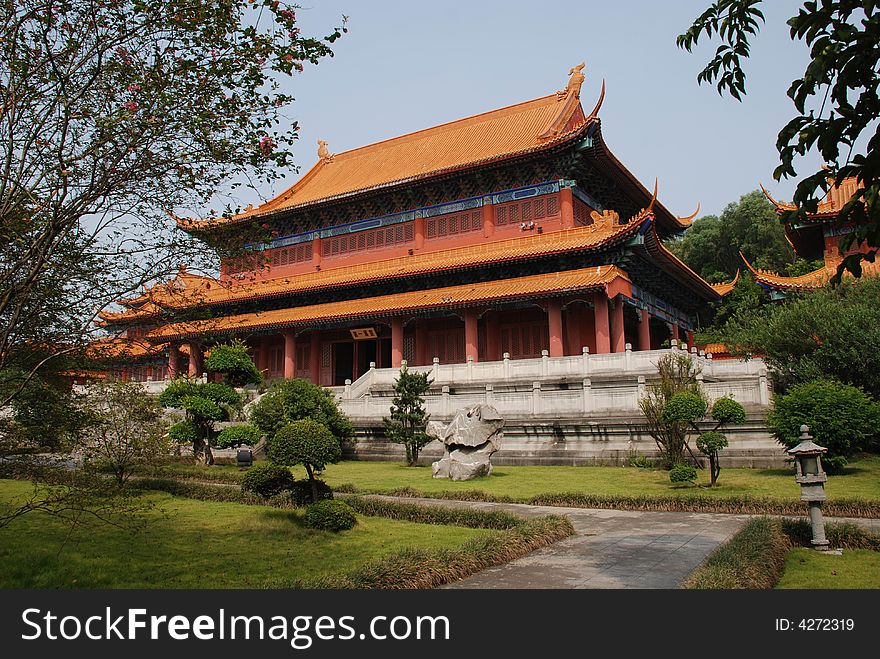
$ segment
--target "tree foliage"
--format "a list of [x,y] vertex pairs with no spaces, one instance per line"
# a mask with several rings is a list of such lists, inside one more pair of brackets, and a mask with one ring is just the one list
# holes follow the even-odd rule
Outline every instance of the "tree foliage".
[[293,466],[301,464],[305,467],[312,491],[312,502],[317,502],[319,498],[315,475],[323,471],[326,465],[338,462],[342,458],[341,446],[338,438],[325,426],[311,419],[302,419],[290,423],[277,431],[267,442],[267,457],[274,463],[285,466]]
[[[839,224],[853,224],[855,230],[842,238],[844,251],[854,244],[865,247],[866,254],[856,253],[846,257],[841,264],[838,275],[845,269],[859,276],[863,257],[873,262],[880,239],[880,157],[877,152],[880,141],[876,120],[880,113],[880,48],[880,5],[872,0],[807,0],[789,22],[791,40],[802,40],[810,49],[810,59],[802,78],[793,81],[787,92],[797,113],[779,132],[776,145],[781,161],[773,173],[776,179],[797,177],[796,160],[814,152],[819,155],[825,166],[799,180],[793,199],[797,209],[782,215],[783,222],[801,223],[809,212],[816,211],[818,203],[828,190],[830,181],[839,185],[845,178],[855,177],[859,183],[856,192],[839,213]],[[708,39],[716,35],[722,42],[713,57],[698,76],[698,82],[715,83],[718,90],[740,100],[746,91],[743,61],[749,57],[749,43],[765,19],[760,10],[761,0],[715,0],[677,40],[678,46],[690,51],[704,34]]]
[[839,472],[854,453],[877,448],[877,441],[880,436],[880,405],[859,388],[829,380],[818,380],[793,386],[785,395],[775,397],[773,408],[768,415],[768,423],[780,443],[789,448],[799,443],[800,428],[803,423],[808,425],[816,443],[827,448],[828,452],[822,459],[829,473]]
[[166,407],[184,410],[186,417],[184,421],[173,426],[170,431],[170,436],[178,442],[192,442],[195,460],[211,464],[215,463],[211,447],[215,446],[218,433],[214,425],[214,421],[229,421],[235,411],[241,407],[242,399],[236,391],[227,385],[220,383],[203,383],[180,379],[171,382],[159,396],[159,403]]
[[[173,272],[182,259],[195,266],[213,267],[212,254],[184,233],[175,230],[168,214],[205,216],[234,212],[238,204],[230,195],[240,181],[255,183],[279,177],[292,165],[291,149],[298,125],[285,115],[293,97],[280,91],[281,80],[328,55],[344,26],[319,39],[300,33],[294,6],[272,0],[236,0],[208,3],[185,0],[22,0],[5,4],[0,20],[0,129],[4,148],[0,152],[0,384],[11,366],[36,373],[59,355],[78,353],[94,334],[93,315],[111,302]],[[18,393],[5,388],[1,408]]]
[[707,280],[717,282],[730,280],[745,267],[740,252],[756,267],[772,270],[785,274],[798,263],[798,258],[785,236],[785,232],[772,205],[760,191],[753,191],[726,206],[720,216],[710,215],[697,219],[681,238],[670,242],[669,247],[690,267]]
[[279,382],[258,400],[251,412],[251,421],[268,440],[283,427],[292,422],[303,419],[310,419],[325,426],[341,441],[353,436],[354,428],[346,417],[339,411],[336,401],[330,392],[322,387],[301,379],[292,379]]
[[234,387],[240,387],[250,384],[258,384],[262,382],[262,375],[254,363],[245,344],[240,340],[236,339],[226,344],[222,344],[212,347],[209,356],[205,361],[205,367],[208,373],[219,373],[223,376],[226,383]]
[[694,360],[686,353],[664,354],[658,361],[658,380],[648,385],[646,393],[639,401],[639,406],[646,418],[649,432],[654,439],[660,452],[661,463],[668,469],[684,461],[684,452],[689,449],[688,443],[689,421],[671,413],[667,416],[666,411],[669,404],[677,394],[687,394],[689,398],[694,396],[703,399],[697,379],[700,369]]
[[880,352],[874,347],[880,344],[880,279],[868,278],[863,280],[845,281],[838,287],[819,290],[790,299],[781,305],[773,305],[739,314],[725,324],[721,331],[724,342],[739,354],[761,354],[772,371],[777,386],[783,391],[793,385],[823,378],[834,379],[860,387],[875,398],[880,398]]
[[385,434],[389,441],[404,444],[408,466],[416,466],[420,451],[432,439],[425,433],[429,417],[424,408],[424,396],[429,390],[431,383],[428,373],[412,372],[404,366],[394,384],[395,395],[390,408],[390,418],[384,418]]
[[95,416],[95,423],[90,430],[90,438],[86,444],[84,454],[93,465],[111,472],[119,485],[123,485],[139,467],[153,466],[166,460],[170,453],[170,444],[166,437],[166,424],[162,417],[162,410],[155,398],[147,394],[140,384],[132,382],[111,381],[95,385],[89,390],[88,399]]
[[255,446],[259,443],[261,436],[259,431],[255,426],[248,424],[230,426],[222,430],[217,436],[214,443],[217,448],[237,448],[243,445]]

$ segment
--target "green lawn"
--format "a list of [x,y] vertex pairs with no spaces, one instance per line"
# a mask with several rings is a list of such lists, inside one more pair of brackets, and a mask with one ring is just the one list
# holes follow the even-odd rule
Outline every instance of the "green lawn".
[[[449,526],[426,525],[359,515],[356,528],[338,534],[308,529],[302,523],[303,512],[237,504],[206,502],[156,493],[148,496],[157,506],[149,515],[150,524],[135,536],[97,521],[85,521],[64,544],[67,526],[43,513],[29,513],[0,531],[0,588],[236,588],[259,587],[327,573],[348,571],[367,561],[409,547],[432,549],[456,547],[470,539],[493,531]],[[32,492],[30,483],[0,479],[0,510]]]
[[880,552],[865,550],[855,550],[845,549],[841,556],[829,555],[806,548],[797,548],[788,553],[783,575],[776,588],[783,589],[855,589],[859,588],[870,589],[880,589]]
[[[362,491],[383,493],[408,486],[427,493],[446,491],[481,490],[489,494],[524,499],[540,494],[571,492],[604,495],[675,495],[680,496],[707,495],[729,497],[746,495],[765,496],[795,500],[799,497],[799,487],[795,482],[793,469],[722,469],[717,488],[707,488],[709,477],[705,470],[700,472],[698,487],[672,487],[666,471],[628,467],[508,466],[495,467],[491,476],[463,482],[432,478],[430,467],[409,467],[393,462],[347,461],[327,467],[323,477],[331,487],[349,483]],[[844,498],[880,499],[880,457],[867,457],[851,464],[844,475],[830,477],[826,487],[829,497]],[[201,474],[235,480],[244,472],[235,467],[217,466],[208,468],[179,465],[174,467],[176,471],[197,477]],[[302,469],[293,469],[298,479],[306,476]]]

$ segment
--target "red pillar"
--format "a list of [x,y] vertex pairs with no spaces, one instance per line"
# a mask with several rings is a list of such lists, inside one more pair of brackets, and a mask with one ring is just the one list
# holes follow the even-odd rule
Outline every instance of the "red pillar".
[[203,369],[203,364],[201,347],[194,341],[188,342],[189,352],[188,374],[190,378],[196,378],[201,376]]
[[688,345],[689,347],[693,347],[695,345],[694,340],[694,332],[692,331],[687,331],[686,335],[687,337]]
[[487,353],[486,358],[489,361],[500,361],[502,357],[501,351],[500,330],[497,312],[493,311],[489,311],[484,317],[485,324]]
[[270,346],[268,337],[264,337],[260,342],[259,355],[259,361],[258,368],[266,378],[270,377],[269,366],[269,360]]
[[172,342],[169,346],[168,373],[168,379],[176,379],[180,374],[180,353],[178,345]]
[[485,237],[491,237],[494,233],[495,225],[496,223],[494,205],[490,203],[483,202],[482,210],[483,232]]
[[596,334],[595,309],[583,309],[582,312],[580,336],[580,345],[576,348],[575,353],[577,354],[581,353],[584,346],[589,347],[591,353],[595,355],[598,351],[596,340]]
[[314,384],[320,384],[321,347],[320,334],[318,329],[312,331],[311,337],[310,356],[310,370],[312,382]]
[[640,313],[641,317],[639,325],[639,350],[651,350],[650,325],[650,319],[651,317],[649,313],[646,309],[642,309]]
[[415,324],[415,341],[416,365],[427,365],[430,361],[430,357],[428,354],[428,342],[427,329],[424,320],[418,320]]
[[317,268],[315,269],[320,269],[322,258],[322,241],[320,237],[319,237],[312,240],[312,264]]
[[609,323],[608,300],[606,293],[603,291],[599,291],[594,294],[595,324],[596,350],[596,354],[606,354],[611,352],[610,330]]
[[425,218],[419,217],[414,219],[415,250],[420,250],[424,247],[425,237]]
[[680,338],[680,332],[679,328],[677,324],[673,323],[671,329],[671,338],[674,339],[679,340]]
[[573,199],[572,189],[565,187],[560,190],[561,225],[563,229],[574,228]]
[[549,331],[549,355],[552,357],[559,357],[564,355],[563,342],[562,314],[561,309],[561,302],[558,298],[547,300],[547,307]]
[[566,339],[565,352],[569,355],[580,355],[584,344],[581,339],[581,330],[583,323],[581,316],[583,310],[580,304],[575,303],[568,306],[565,311],[564,324],[566,332]]
[[475,363],[479,361],[478,348],[478,322],[477,311],[474,309],[466,309],[464,314],[465,326],[465,357],[471,357]]
[[611,343],[613,352],[624,352],[625,348],[624,319],[624,306],[622,300],[618,298],[613,303],[613,308],[611,328]]
[[403,359],[403,319],[400,317],[395,317],[391,319],[391,368],[399,368]]
[[284,331],[284,368],[283,377],[286,379],[292,379],[295,377],[296,341],[295,335],[292,330]]

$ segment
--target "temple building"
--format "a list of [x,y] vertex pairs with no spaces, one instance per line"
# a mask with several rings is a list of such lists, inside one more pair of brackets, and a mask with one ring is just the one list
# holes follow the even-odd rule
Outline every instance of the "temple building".
[[[789,223],[785,225],[786,234],[792,247],[799,256],[809,261],[822,260],[825,265],[812,272],[796,277],[786,277],[773,272],[753,267],[743,256],[743,260],[760,286],[767,290],[773,300],[784,299],[788,293],[813,290],[826,286],[836,274],[838,267],[845,257],[853,253],[870,251],[870,247],[853,245],[846,251],[841,244],[841,239],[853,230],[852,226],[841,225],[838,221],[839,212],[850,200],[859,187],[856,178],[847,178],[838,186],[832,183],[824,200],[819,203],[815,213],[808,213],[806,221],[796,225]],[[797,209],[795,205],[776,201],[762,185],[762,190],[779,214]],[[880,273],[880,264],[862,261],[863,276],[875,276]]]
[[[214,344],[238,337],[246,342],[266,377],[304,378],[325,386],[342,386],[359,378],[371,368],[397,368],[403,361],[416,366],[540,358],[656,349],[673,338],[688,343],[700,310],[721,294],[665,248],[662,241],[687,229],[693,217],[677,217],[658,200],[656,182],[650,191],[614,156],[604,142],[599,115],[605,84],[592,111],[585,112],[580,101],[584,64],[572,68],[566,88],[546,96],[336,154],[320,140],[317,163],[291,187],[268,202],[232,216],[199,220],[177,219],[179,228],[213,245],[238,238],[245,248],[221,262],[219,278],[195,275],[182,267],[175,280],[154,285],[137,297],[121,301],[122,311],[104,311],[100,318],[114,338],[104,343],[108,358],[127,377],[140,380],[202,375],[204,353]],[[804,231],[796,240],[812,245],[814,231]]]

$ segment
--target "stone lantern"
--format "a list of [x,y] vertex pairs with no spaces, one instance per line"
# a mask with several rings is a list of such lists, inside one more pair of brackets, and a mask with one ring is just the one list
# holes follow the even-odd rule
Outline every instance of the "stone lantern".
[[821,509],[821,504],[827,497],[824,487],[827,477],[821,463],[821,456],[827,449],[814,443],[808,425],[801,425],[800,444],[787,451],[795,459],[796,471],[796,480],[802,489],[800,499],[808,503],[813,536],[810,543],[817,549],[825,549],[830,544],[825,535],[824,524]]

